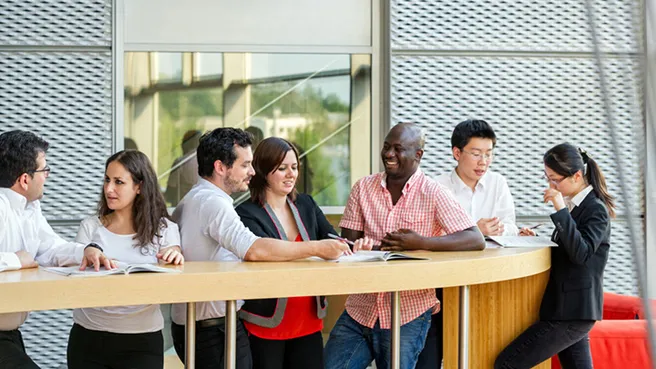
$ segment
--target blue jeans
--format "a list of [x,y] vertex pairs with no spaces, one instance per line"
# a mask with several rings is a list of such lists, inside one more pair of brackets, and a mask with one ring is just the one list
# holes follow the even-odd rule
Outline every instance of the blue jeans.
[[500,353],[495,362],[494,369],[529,369],[557,354],[563,369],[593,369],[589,343],[588,333],[596,321],[539,321],[523,332]]
[[[380,323],[376,322],[374,328],[369,328],[360,324],[348,315],[346,310],[340,317],[332,330],[324,351],[325,369],[364,369],[375,359],[377,369],[388,369],[390,365],[390,329],[380,329]],[[426,337],[431,321],[431,308],[417,318],[401,327],[400,359],[401,369],[413,369],[423,348]]]

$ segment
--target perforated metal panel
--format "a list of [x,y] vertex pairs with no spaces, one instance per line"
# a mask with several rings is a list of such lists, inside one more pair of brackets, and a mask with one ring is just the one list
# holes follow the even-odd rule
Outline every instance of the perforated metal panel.
[[[396,49],[442,50],[471,50],[536,51],[557,51],[580,52],[593,50],[585,9],[585,2],[580,0],[533,1],[523,0],[481,1],[453,0],[449,1],[437,0],[407,1],[399,0],[392,3],[392,47]],[[600,46],[601,50],[616,52],[636,51],[637,47],[632,34],[633,28],[631,20],[631,0],[598,0],[593,2]]]
[[[630,235],[628,225],[625,220],[617,220],[612,223],[611,234],[611,245],[609,253],[609,259],[605,269],[604,280],[604,289],[605,291],[628,295],[638,295],[638,287],[634,270],[635,263],[633,259],[630,247]],[[554,227],[549,218],[539,221],[545,224],[537,230],[541,236],[549,236],[553,233]],[[536,224],[536,221],[528,222],[518,220],[518,227],[528,227]],[[640,238],[644,236],[644,231],[642,230],[638,237]]]
[[[614,53],[605,57],[604,66],[614,118],[619,127],[621,159],[615,158],[603,104],[598,73],[592,53],[593,47],[584,1],[574,0],[529,2],[504,0],[495,2],[429,0],[420,2],[393,1],[391,31],[392,53],[392,123],[415,122],[424,127],[428,137],[422,167],[431,177],[450,170],[456,165],[451,155],[450,136],[455,125],[468,118],[484,119],[492,124],[499,138],[492,168],[507,177],[514,198],[519,223],[536,216],[544,217],[551,212],[551,208],[542,203],[542,155],[549,147],[566,140],[585,149],[601,166],[606,176],[610,192],[617,197],[621,195],[618,169],[621,164],[629,178],[624,179],[631,190],[629,201],[638,213],[644,213],[643,152],[635,148],[643,147],[642,94],[636,54],[641,52],[643,26],[639,11],[635,14],[631,6],[642,4],[637,0],[593,0],[598,40],[602,51]],[[629,232],[624,218],[625,206],[620,202],[619,219],[613,223],[612,247],[604,284],[607,290],[622,293],[635,294],[637,290],[630,250]]]
[[[620,196],[620,182],[609,131],[605,122],[598,76],[592,60],[588,58],[474,57],[446,57],[398,56],[393,58],[392,73],[392,122],[416,122],[424,128],[427,134],[426,152],[421,165],[430,176],[452,170],[455,164],[451,154],[450,139],[454,125],[468,118],[486,119],[494,128],[498,137],[497,149],[492,169],[506,175],[514,198],[518,216],[547,215],[550,208],[541,202],[544,186],[542,156],[547,149],[558,143],[569,141],[587,150],[590,156],[598,162],[605,174],[611,193]],[[640,97],[631,80],[625,80],[632,70],[633,60],[628,58],[609,59],[606,65],[615,115],[620,123],[621,150],[624,154],[621,163],[632,176],[627,179],[634,203],[641,203],[645,200],[638,149],[642,139],[631,125],[633,116],[640,116],[641,108],[633,104]]]
[[0,45],[10,45],[33,46],[37,45],[60,46],[68,45],[83,46],[111,46],[111,0],[69,0],[65,1],[41,0],[2,0],[0,4]]
[[112,74],[110,53],[12,53],[0,52],[0,132],[15,129],[30,130],[40,135],[51,144],[47,159],[52,171],[47,183],[43,203],[44,213],[48,219],[80,219],[93,211],[99,198],[104,170],[104,162],[111,152],[112,129],[111,125],[112,111]]
[[25,344],[28,355],[43,369],[56,369],[60,368],[66,364],[66,351],[70,330],[73,325],[72,310],[52,310],[50,311],[39,311],[30,313],[26,322],[20,328]]
[[76,236],[79,229],[80,224],[76,222],[69,223],[62,225],[55,223],[51,222],[51,226],[53,229],[59,236],[68,241],[74,241]]

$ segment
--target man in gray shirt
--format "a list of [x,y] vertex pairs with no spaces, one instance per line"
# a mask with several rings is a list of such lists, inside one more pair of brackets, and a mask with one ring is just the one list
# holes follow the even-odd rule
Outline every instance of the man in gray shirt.
[[[218,128],[201,136],[197,152],[199,178],[197,183],[181,201],[173,214],[173,219],[180,227],[181,243],[186,261],[227,261],[231,260],[262,261],[287,261],[315,256],[327,259],[336,259],[345,252],[350,253],[349,246],[340,241],[328,240],[301,242],[291,242],[268,238],[259,238],[243,225],[233,206],[232,193],[247,191],[249,182],[255,172],[251,164],[253,156],[251,148],[252,142],[251,136],[241,129],[229,128]],[[196,303],[196,365],[198,369],[223,367],[225,302],[220,301]],[[186,309],[185,304],[176,304],[172,310],[172,331],[175,349],[179,356],[184,362]],[[250,369],[252,365],[247,333],[239,320],[237,326],[237,368]]]

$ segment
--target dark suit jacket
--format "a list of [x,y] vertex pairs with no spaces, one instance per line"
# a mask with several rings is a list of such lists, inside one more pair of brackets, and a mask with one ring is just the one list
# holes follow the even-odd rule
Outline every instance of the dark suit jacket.
[[[298,194],[295,204],[299,212],[300,217],[306,229],[311,240],[319,240],[328,238],[327,233],[337,234],[336,232],[312,197],[306,194]],[[281,238],[276,227],[266,211],[263,207],[249,200],[235,208],[242,221],[256,236],[280,239]],[[266,318],[272,318],[278,309],[285,304],[280,304],[280,299],[272,299],[246,300],[242,310]],[[319,298],[318,315],[324,315],[319,312],[325,310],[325,298]]]
[[541,303],[540,314],[540,320],[601,320],[603,303],[603,272],[608,259],[611,227],[610,216],[604,203],[592,192],[570,213],[566,207],[550,216],[556,228],[551,239],[560,246],[551,249],[552,264],[548,283]]

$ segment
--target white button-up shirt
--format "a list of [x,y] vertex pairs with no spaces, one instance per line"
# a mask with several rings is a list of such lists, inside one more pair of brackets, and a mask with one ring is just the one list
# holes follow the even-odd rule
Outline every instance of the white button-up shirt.
[[[241,221],[233,206],[233,200],[226,192],[207,180],[199,178],[198,182],[181,201],[174,211],[172,218],[180,227],[181,246],[186,261],[238,261],[244,258],[253,243],[259,238],[250,231]],[[196,303],[196,320],[201,320],[225,316],[225,301],[213,301]],[[186,321],[186,304],[174,304],[172,308],[172,320],[177,324],[184,325]],[[242,306],[243,302],[239,300],[237,308]]]
[[564,199],[567,207],[570,212],[576,207],[580,205],[587,196],[589,193],[593,191],[593,186],[589,185],[581,191],[571,199],[567,198],[567,197]]
[[[81,263],[84,248],[84,244],[69,243],[57,235],[52,229],[42,214],[39,201],[28,202],[25,197],[8,188],[0,188],[0,271],[21,269],[21,263],[15,253],[22,250],[28,252],[42,266],[60,266],[77,264]],[[27,312],[0,314],[0,331],[4,331],[17,329],[27,319]],[[13,298],[4,296],[1,298]]]
[[465,184],[455,170],[441,175],[436,178],[437,182],[448,188],[452,192],[456,199],[472,218],[476,223],[482,218],[489,218],[498,217],[504,226],[504,231],[503,235],[512,236],[518,234],[518,229],[515,223],[515,208],[511,193],[504,177],[496,172],[488,171],[478,182],[473,190]]

